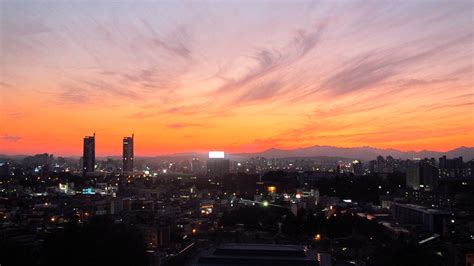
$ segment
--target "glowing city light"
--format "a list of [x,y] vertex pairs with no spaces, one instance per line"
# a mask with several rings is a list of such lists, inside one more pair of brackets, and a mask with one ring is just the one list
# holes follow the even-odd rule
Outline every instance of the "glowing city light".
[[316,234],[313,239],[316,241],[320,241],[321,239],[321,235],[320,234]]
[[274,186],[271,186],[267,187],[268,194],[269,193],[275,193],[276,191],[276,187]]
[[209,156],[210,160],[212,158],[225,158],[225,154],[224,151],[209,151]]

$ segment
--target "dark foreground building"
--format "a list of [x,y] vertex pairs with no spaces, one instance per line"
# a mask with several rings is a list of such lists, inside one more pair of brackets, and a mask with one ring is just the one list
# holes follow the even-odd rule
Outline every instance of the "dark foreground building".
[[319,265],[316,259],[316,255],[306,249],[302,246],[292,245],[255,244],[254,244],[227,244],[217,248],[211,254],[201,256],[195,265],[199,266],[218,265],[246,265],[255,266],[259,265],[284,266],[293,266],[291,265],[300,266],[312,266]]

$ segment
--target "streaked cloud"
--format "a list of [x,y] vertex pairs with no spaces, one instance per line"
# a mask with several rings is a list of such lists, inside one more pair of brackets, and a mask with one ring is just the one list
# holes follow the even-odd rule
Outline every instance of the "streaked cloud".
[[208,127],[208,126],[201,124],[197,123],[193,123],[181,122],[180,123],[176,123],[168,124],[167,127],[173,129],[179,129],[190,128],[194,128],[198,127],[199,128]]
[[20,136],[10,135],[1,135],[0,138],[1,141],[12,142],[19,142],[22,138]]
[[[434,0],[394,2],[385,1],[251,2],[246,3],[205,1],[198,5],[171,1],[97,2],[58,1],[41,3],[8,1],[3,3],[0,48],[1,93],[0,118],[2,136],[22,136],[22,141],[8,141],[7,152],[20,153],[45,147],[48,140],[63,138],[52,151],[80,153],[77,140],[97,128],[107,129],[97,149],[117,154],[114,136],[132,131],[142,138],[141,152],[149,154],[189,150],[205,150],[217,147],[233,151],[246,151],[276,147],[286,148],[315,145],[391,147],[401,149],[448,149],[463,145],[474,146],[473,80],[474,34],[472,15],[473,4],[468,1],[443,2]],[[22,120],[15,118],[14,113],[21,113]],[[66,128],[78,128],[73,133]]]

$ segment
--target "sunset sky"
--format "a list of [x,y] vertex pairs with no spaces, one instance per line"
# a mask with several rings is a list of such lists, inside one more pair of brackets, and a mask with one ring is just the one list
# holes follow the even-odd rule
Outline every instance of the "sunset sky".
[[123,137],[135,133],[135,154],[140,155],[155,155],[189,151],[224,150],[228,152],[250,152],[273,148],[292,148],[319,145],[350,147],[368,146],[406,150],[447,150],[461,146],[474,146],[474,3],[470,1],[265,1],[0,1],[0,153],[12,154],[53,153],[57,155],[82,155],[82,137],[96,132],[96,151],[98,155],[121,155]]

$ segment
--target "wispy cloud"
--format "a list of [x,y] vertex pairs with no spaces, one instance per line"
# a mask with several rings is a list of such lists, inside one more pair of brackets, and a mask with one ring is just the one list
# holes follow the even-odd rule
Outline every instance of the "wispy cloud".
[[19,142],[22,138],[23,137],[12,135],[0,135],[0,139],[1,141],[12,142]]
[[63,90],[58,96],[60,103],[73,104],[88,104],[90,100],[89,96],[88,96],[87,92],[78,87],[72,86],[64,86]]
[[[257,100],[262,100],[270,98],[277,94],[281,88],[281,82],[278,78],[273,76],[280,70],[290,67],[301,59],[309,52],[316,47],[326,26],[326,22],[321,22],[308,30],[298,29],[295,33],[293,38],[285,45],[280,49],[275,48],[269,49],[259,49],[249,56],[257,64],[249,69],[248,73],[241,77],[236,79],[229,77],[224,78],[225,83],[213,94],[219,96],[223,94],[229,94],[234,95],[231,99],[231,104],[243,104]],[[221,73],[220,76],[226,76]]]
[[[316,3],[260,2],[244,4],[225,2],[204,2],[198,5],[188,2],[103,2],[92,5],[81,1],[60,3],[54,1],[35,6],[8,0],[3,4],[0,49],[2,79],[0,83],[2,103],[0,117],[10,136],[22,136],[22,141],[5,143],[21,150],[26,140],[39,133],[27,132],[13,113],[18,112],[38,131],[46,135],[62,131],[53,121],[68,121],[79,125],[87,116],[91,128],[108,127],[107,133],[124,130],[122,125],[146,132],[165,134],[170,138],[167,145],[180,136],[193,136],[183,140],[182,144],[202,149],[213,144],[232,149],[302,146],[315,144],[334,145],[368,145],[372,142],[384,145],[383,139],[394,145],[416,147],[415,142],[424,143],[422,131],[430,138],[432,145],[445,146],[472,143],[472,131],[473,44],[474,30],[466,25],[472,24],[472,4],[468,2],[418,2],[354,1],[347,3],[320,1]],[[68,133],[67,145],[73,148],[78,137]],[[48,117],[48,124],[33,120],[36,116]],[[158,148],[164,141],[147,141]]]
[[6,82],[0,81],[0,86],[8,88],[14,87],[12,85]]
[[176,123],[168,124],[167,127],[173,129],[178,129],[191,128],[189,127],[193,128],[200,127],[198,128],[209,127],[206,125],[198,123],[183,122],[180,122]]
[[454,46],[458,45],[462,45],[467,42],[471,42],[473,35],[470,34],[456,39],[447,41],[439,45],[427,49],[420,48],[418,52],[412,54],[406,49],[411,46],[406,44],[393,48],[377,51],[373,51],[355,58],[345,63],[343,68],[337,72],[321,85],[321,89],[328,91],[333,94],[341,94],[358,91],[358,90],[370,88],[389,78],[402,73],[404,69],[417,64],[450,49]]

